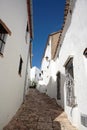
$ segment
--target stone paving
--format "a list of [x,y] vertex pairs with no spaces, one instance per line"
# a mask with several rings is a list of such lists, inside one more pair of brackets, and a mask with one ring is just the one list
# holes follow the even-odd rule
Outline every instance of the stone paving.
[[72,126],[68,120],[66,115],[65,113],[60,106],[58,106],[55,100],[56,99],[52,99],[46,95],[41,93],[35,89],[30,89],[29,93],[27,94],[24,102],[21,106],[17,113],[16,114],[6,127],[3,128],[3,130],[77,130],[76,128]]

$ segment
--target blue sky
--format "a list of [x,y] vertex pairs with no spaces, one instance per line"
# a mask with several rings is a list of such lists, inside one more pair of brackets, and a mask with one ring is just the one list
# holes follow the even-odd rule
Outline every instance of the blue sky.
[[61,28],[63,21],[64,14],[65,0],[33,0],[33,20],[34,34],[33,45],[33,49],[32,66],[37,66],[39,69],[41,65],[41,60],[43,55],[46,44],[47,39],[48,35],[61,29]]

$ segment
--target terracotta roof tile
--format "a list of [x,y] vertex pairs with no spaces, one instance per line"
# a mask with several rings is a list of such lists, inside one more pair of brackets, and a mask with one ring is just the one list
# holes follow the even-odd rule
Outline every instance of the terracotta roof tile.
[[[62,35],[65,25],[68,13],[70,9],[70,0],[66,0],[65,8],[64,13],[64,20],[61,30],[57,32],[53,33],[48,36],[48,38],[46,46],[46,48],[49,40],[50,35],[52,38],[52,40],[51,45],[52,43],[51,50],[51,59],[54,59],[59,45]],[[44,57],[46,49],[45,47],[43,58]]]
[[30,37],[33,38],[33,18],[32,14],[33,16],[32,11],[32,0],[25,0],[27,1],[27,5],[28,17],[28,27],[30,31]]
[[65,8],[64,13],[64,20],[60,33],[58,40],[58,44],[57,44],[55,52],[53,58],[54,59],[59,45],[59,43],[62,37],[62,35],[65,25],[68,13],[70,9],[70,0],[66,0]]
[[60,38],[61,32],[60,31],[56,33],[57,34],[52,35],[51,48],[51,59],[53,59],[55,55],[57,46],[58,46],[59,42],[58,42]]

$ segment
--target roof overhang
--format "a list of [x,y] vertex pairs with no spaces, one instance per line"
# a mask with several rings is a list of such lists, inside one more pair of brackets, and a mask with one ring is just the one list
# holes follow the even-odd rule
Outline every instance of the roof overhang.
[[9,35],[11,35],[11,31],[10,30],[2,20],[0,18],[0,23],[4,28]]
[[27,6],[28,18],[28,27],[30,31],[30,38],[33,39],[33,17],[32,4],[32,0],[26,0],[27,2]]

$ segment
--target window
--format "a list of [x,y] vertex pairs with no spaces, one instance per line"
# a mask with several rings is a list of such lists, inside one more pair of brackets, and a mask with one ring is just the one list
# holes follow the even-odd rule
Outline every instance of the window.
[[68,106],[72,106],[75,105],[75,101],[74,90],[74,81],[73,68],[73,58],[70,58],[65,66],[66,76],[66,96],[67,100],[66,98],[67,104]]
[[[2,32],[0,32],[0,54],[3,55],[5,45],[7,34]],[[0,28],[1,30],[1,26]]]
[[87,115],[81,113],[81,124],[86,127],[87,127]]
[[43,70],[41,72],[43,75]]
[[48,56],[45,57],[46,59],[47,62],[49,58]]
[[41,77],[41,73],[39,73],[39,77]]
[[20,57],[19,68],[18,73],[21,77],[22,68],[22,64],[23,62],[22,57]]
[[83,54],[87,59],[87,48],[86,48],[83,53]]
[[5,24],[5,22],[4,24],[0,18],[0,53],[2,56],[4,52],[4,48],[6,43],[7,34],[11,35],[11,31],[9,30]]
[[25,39],[26,43],[29,43],[29,35],[28,24],[27,24],[26,28],[26,32]]
[[61,75],[59,71],[57,74],[57,99],[60,100],[61,98],[61,94],[60,90],[61,84]]

